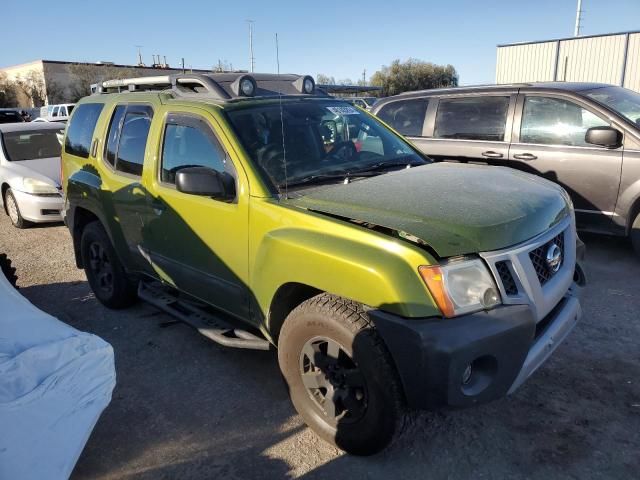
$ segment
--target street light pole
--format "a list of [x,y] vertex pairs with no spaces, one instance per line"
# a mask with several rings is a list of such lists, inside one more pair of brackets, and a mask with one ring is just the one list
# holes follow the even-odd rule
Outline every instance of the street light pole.
[[575,24],[574,33],[574,37],[576,37],[580,36],[581,22],[581,18],[582,10],[581,8],[582,4],[582,0],[578,0],[577,3],[577,7]]

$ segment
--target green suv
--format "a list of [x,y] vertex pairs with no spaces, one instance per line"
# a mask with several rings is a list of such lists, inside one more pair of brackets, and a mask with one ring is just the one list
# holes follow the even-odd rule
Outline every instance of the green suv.
[[543,363],[579,320],[581,312],[575,286],[583,277],[575,259],[580,256],[572,203],[562,188],[543,179],[508,169],[467,165],[434,164],[398,134],[365,111],[323,94],[309,76],[253,74],[180,75],[105,81],[75,107],[66,132],[63,153],[64,216],[73,238],[77,266],[84,269],[97,299],[109,308],[124,308],[140,297],[185,321],[216,342],[232,347],[269,349],[277,346],[279,363],[295,408],[318,435],[349,453],[367,455],[383,449],[399,431],[405,408],[465,407],[496,399],[514,391]]

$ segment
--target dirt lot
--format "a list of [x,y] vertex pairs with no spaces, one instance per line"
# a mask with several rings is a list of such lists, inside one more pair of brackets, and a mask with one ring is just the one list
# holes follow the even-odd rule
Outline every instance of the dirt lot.
[[10,254],[19,271],[21,292],[37,306],[79,329],[97,334],[112,344],[116,352],[117,384],[112,401],[99,421],[74,471],[75,479],[140,478],[409,478],[639,478],[640,462],[640,264],[623,240],[584,236],[588,249],[587,272],[591,283],[583,292],[584,319],[557,353],[514,396],[474,409],[441,413],[411,414],[404,435],[390,449],[372,458],[351,458],[317,439],[294,412],[278,372],[275,353],[239,351],[218,347],[182,324],[166,325],[170,318],[143,303],[125,312],[112,312],[99,305],[90,292],[83,273],[74,267],[69,232],[61,225],[17,232],[2,214],[0,221],[0,250]]

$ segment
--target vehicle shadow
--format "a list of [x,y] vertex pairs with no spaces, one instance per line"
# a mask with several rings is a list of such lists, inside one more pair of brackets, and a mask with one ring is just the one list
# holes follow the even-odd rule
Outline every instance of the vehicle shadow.
[[174,323],[173,318],[142,302],[125,311],[111,311],[99,305],[86,282],[70,282],[26,287],[20,290],[32,303],[78,329],[99,335],[113,346],[116,360],[117,383],[111,403],[101,416],[76,466],[72,478],[285,478],[291,468],[284,462],[265,453],[276,444],[307,428],[295,414],[279,372],[274,352],[226,349],[211,342],[186,325]]

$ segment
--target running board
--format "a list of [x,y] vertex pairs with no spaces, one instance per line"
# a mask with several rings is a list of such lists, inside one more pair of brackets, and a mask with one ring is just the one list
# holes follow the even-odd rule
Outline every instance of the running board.
[[227,347],[262,350],[270,350],[270,344],[267,340],[245,330],[235,328],[229,325],[225,320],[206,311],[195,304],[181,299],[159,283],[152,284],[144,282],[140,282],[138,290],[138,296],[145,301],[162,310],[194,328],[202,335],[219,344]]

